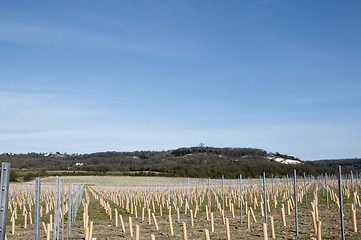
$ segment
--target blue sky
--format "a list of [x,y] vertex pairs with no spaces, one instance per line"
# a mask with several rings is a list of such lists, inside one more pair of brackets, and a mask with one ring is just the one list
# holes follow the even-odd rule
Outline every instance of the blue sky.
[[305,160],[336,158],[361,157],[361,1],[274,1],[270,0],[234,1],[115,1],[88,1],[0,1],[0,152],[56,152],[80,153],[104,151],[165,150],[204,143],[208,146],[221,147],[251,147],[289,154]]

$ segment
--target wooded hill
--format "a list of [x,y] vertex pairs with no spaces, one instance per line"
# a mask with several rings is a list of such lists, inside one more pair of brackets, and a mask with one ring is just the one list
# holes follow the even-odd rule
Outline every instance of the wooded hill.
[[322,160],[314,161],[315,164],[320,166],[328,168],[337,169],[339,165],[341,165],[343,171],[349,171],[351,170],[356,171],[360,171],[361,169],[361,158],[354,158],[352,159],[336,159]]
[[[313,162],[303,162],[293,156],[289,156],[277,153],[269,153],[262,149],[248,148],[224,148],[202,147],[188,147],[165,151],[146,151],[124,152],[101,152],[89,154],[63,154],[59,153],[53,154],[32,153],[24,154],[4,154],[0,155],[0,160],[10,162],[12,167],[21,171],[59,170],[64,171],[64,174],[105,174],[138,175],[154,175],[184,177],[204,177],[219,178],[223,175],[227,178],[238,178],[240,173],[245,177],[259,177],[264,171],[269,178],[272,175],[277,176],[292,175],[295,168],[300,175],[304,173],[315,176],[325,172],[332,173],[336,173],[335,169],[329,167],[323,164],[316,164]],[[288,164],[280,163],[275,160],[280,158],[296,160],[299,164]]]

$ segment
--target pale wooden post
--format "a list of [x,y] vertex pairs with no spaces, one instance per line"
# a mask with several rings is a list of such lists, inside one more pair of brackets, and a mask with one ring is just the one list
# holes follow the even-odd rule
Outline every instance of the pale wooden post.
[[286,226],[286,223],[285,210],[284,204],[282,204],[281,211],[282,220],[283,226]]
[[191,227],[194,227],[194,220],[193,215],[193,211],[191,208],[190,213],[190,217]]
[[184,222],[182,222],[183,237],[183,240],[187,240],[188,238],[187,239],[187,234],[186,223]]
[[139,225],[136,225],[135,230],[135,240],[139,240]]
[[266,223],[263,223],[263,240],[268,240],[267,225]]
[[204,229],[205,240],[210,240],[209,232],[208,229]]
[[170,228],[170,232],[172,236],[174,235],[173,226],[171,215],[168,215],[169,226]]
[[226,227],[226,234],[227,240],[230,240],[231,239],[230,235],[230,231],[229,220],[227,217],[225,220],[226,225],[225,223]]
[[158,231],[159,229],[156,218],[154,213],[152,213],[152,217],[155,225],[156,230]]
[[130,236],[133,236],[132,220],[132,218],[131,217],[127,218],[129,219],[129,226]]
[[320,221],[318,221],[317,226],[317,240],[321,240],[322,238],[321,230],[321,226],[322,222]]
[[271,231],[271,235],[272,239],[275,239],[276,238],[275,235],[274,223],[274,219],[273,216],[270,216],[270,221]]
[[119,217],[121,225],[122,231],[125,232],[125,227],[124,222],[122,216],[123,215],[119,215]]

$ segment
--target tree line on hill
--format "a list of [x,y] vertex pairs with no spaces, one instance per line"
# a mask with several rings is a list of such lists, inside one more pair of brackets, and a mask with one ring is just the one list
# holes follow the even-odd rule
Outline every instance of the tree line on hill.
[[10,155],[4,154],[0,155],[0,160],[11,162],[12,168],[22,171],[40,171],[41,169],[63,171],[63,174],[111,174],[130,175],[146,175],[151,176],[153,175],[175,177],[190,177],[199,178],[204,177],[219,178],[223,175],[227,178],[238,178],[240,173],[245,177],[259,177],[264,171],[269,178],[272,175],[277,176],[292,175],[295,168],[300,175],[304,172],[308,175],[318,175],[325,172],[332,173],[336,173],[335,169],[322,165],[311,162],[304,162],[300,164],[285,164],[271,161],[270,157],[279,157],[298,160],[296,157],[278,153],[273,154],[261,149],[249,148],[225,148],[203,147],[188,147],[165,151],[146,151],[124,152],[102,152],[89,154],[65,155],[58,154],[45,156],[44,154],[34,153]]

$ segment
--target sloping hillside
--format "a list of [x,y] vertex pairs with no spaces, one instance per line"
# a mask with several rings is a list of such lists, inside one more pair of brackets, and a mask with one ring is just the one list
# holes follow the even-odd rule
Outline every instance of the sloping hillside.
[[351,170],[356,171],[360,171],[361,169],[361,158],[356,158],[352,159],[337,159],[323,160],[313,161],[316,165],[329,168],[336,169],[337,169],[340,164],[342,166],[342,170],[348,171]]
[[311,162],[304,162],[294,157],[276,153],[269,153],[262,149],[248,148],[224,148],[202,147],[190,147],[164,151],[147,151],[125,152],[103,152],[88,154],[42,154],[38,153],[20,154],[4,154],[0,155],[0,161],[10,161],[13,168],[24,170],[37,170],[44,169],[48,170],[79,171],[91,171],[99,173],[104,173],[108,171],[117,171],[121,174],[153,175],[154,174],[168,176],[197,177],[208,177],[217,178],[223,175],[230,178],[236,178],[241,174],[245,177],[259,177],[264,171],[268,176],[275,175],[281,175],[292,174],[295,168],[299,173],[303,173],[316,175],[325,171],[330,171],[326,166],[316,165]]

